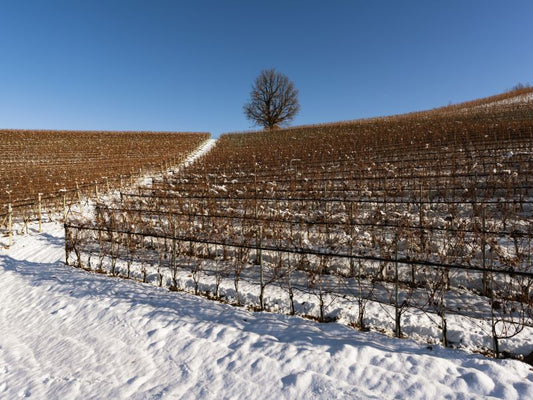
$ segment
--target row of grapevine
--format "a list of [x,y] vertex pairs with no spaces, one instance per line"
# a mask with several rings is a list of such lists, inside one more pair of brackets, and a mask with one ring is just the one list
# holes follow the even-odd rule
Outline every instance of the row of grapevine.
[[82,198],[95,198],[98,194],[113,188],[124,188],[128,184],[133,184],[140,174],[164,172],[170,167],[178,165],[210,135],[201,133],[140,132],[109,132],[1,130],[0,135],[0,150],[2,154],[0,161],[0,229],[11,233],[10,221],[17,220],[26,226],[29,220],[37,218],[41,221],[42,214],[53,215],[45,211],[64,210]]
[[[365,309],[370,304],[379,304],[390,311],[394,333],[402,335],[402,317],[416,309],[436,321],[443,343],[449,343],[450,323],[458,318],[472,318],[485,327],[495,354],[500,352],[499,342],[533,328],[533,267],[532,263],[533,177],[533,102],[515,102],[516,96],[530,96],[528,91],[432,111],[379,119],[294,128],[270,132],[223,135],[213,150],[185,170],[156,179],[150,185],[123,192],[116,204],[99,204],[94,221],[72,221],[67,224],[67,261],[73,265],[177,287],[180,271],[189,272],[196,292],[220,298],[219,287],[228,280],[233,282],[233,302],[246,303],[243,282],[257,289],[258,296],[249,303],[261,309],[282,307],[274,293],[282,291],[288,310],[327,320],[338,310],[355,305],[359,312],[354,323],[362,328],[369,324]],[[304,304],[318,304],[317,309],[306,309]],[[212,282],[202,290],[201,280]]]

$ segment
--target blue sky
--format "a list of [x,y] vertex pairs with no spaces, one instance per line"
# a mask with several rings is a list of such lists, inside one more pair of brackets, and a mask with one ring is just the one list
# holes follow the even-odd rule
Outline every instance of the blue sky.
[[273,67],[289,76],[299,90],[301,111],[292,124],[310,124],[393,114],[430,108],[499,93],[520,82],[533,84],[533,1],[454,0],[450,1],[215,1],[112,0],[17,1],[0,1],[0,128],[207,131],[215,134],[252,129],[254,125],[244,117],[242,106],[248,98],[252,83],[261,70]]

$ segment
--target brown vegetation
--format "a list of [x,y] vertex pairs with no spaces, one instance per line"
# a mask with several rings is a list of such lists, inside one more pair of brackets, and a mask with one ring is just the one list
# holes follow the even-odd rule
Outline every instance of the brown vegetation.
[[94,193],[95,185],[101,185],[101,191],[110,186],[118,187],[121,182],[125,183],[133,176],[138,176],[140,168],[144,171],[157,171],[169,166],[178,164],[203,141],[210,135],[202,133],[140,132],[58,131],[0,130],[0,139],[0,215],[7,213],[7,205],[11,204],[15,210],[30,207],[37,202],[38,194],[42,192],[42,198],[53,202],[67,192],[71,199],[75,191],[90,192]]
[[[234,280],[237,303],[241,303],[239,284],[246,277],[252,277],[260,287],[259,308],[265,308],[265,289],[274,284],[285,289],[294,313],[294,290],[304,291],[318,298],[320,320],[327,320],[327,308],[341,296],[352,298],[359,308],[358,326],[365,326],[365,306],[369,300],[394,306],[395,334],[401,336],[401,319],[408,307],[435,314],[446,345],[449,313],[490,320],[494,353],[499,354],[498,340],[512,336],[533,323],[533,273],[531,269],[533,193],[533,101],[513,101],[518,96],[531,96],[531,88],[494,97],[419,113],[398,116],[246,134],[224,134],[213,150],[179,174],[168,175],[133,193],[124,193],[117,204],[99,206],[97,220],[85,225],[78,222],[68,228],[69,250],[103,254],[112,260],[134,258],[172,272],[174,288],[179,267],[191,270],[197,292],[202,274]],[[466,293],[479,296],[477,309],[465,310],[460,299]],[[201,260],[213,260],[215,267],[206,267]],[[85,263],[77,256],[77,265]]]

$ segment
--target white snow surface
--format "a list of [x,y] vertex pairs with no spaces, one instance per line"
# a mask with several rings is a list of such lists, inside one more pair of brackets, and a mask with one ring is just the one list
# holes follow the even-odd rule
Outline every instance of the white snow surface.
[[[166,171],[166,173],[177,172],[182,169],[192,164],[204,155],[206,154],[215,146],[217,139],[211,138],[206,140],[181,163],[180,165],[173,167]],[[164,174],[156,173],[152,171],[137,180],[135,186],[142,185],[150,185],[154,180],[161,178]]]
[[87,272],[64,265],[64,242],[62,225],[47,222],[41,235],[33,230],[27,235],[17,236],[11,249],[0,249],[0,398],[75,399],[345,399],[432,398],[473,399],[480,398],[533,399],[533,369],[527,364],[513,360],[496,360],[458,350],[419,344],[411,340],[394,339],[376,332],[362,333],[337,323],[321,324],[301,318],[267,313],[255,313],[188,294]]
[[181,167],[186,167],[190,165],[196,161],[198,159],[209,152],[215,145],[216,143],[216,139],[212,138],[208,139],[204,142],[204,143],[199,146],[197,150],[192,153],[191,154],[183,163]]
[[524,94],[518,95],[514,97],[490,103],[484,105],[478,106],[475,108],[490,107],[504,105],[509,105],[519,103],[526,103],[533,102],[533,92],[532,92]]
[[[475,110],[485,109],[488,110],[501,106],[510,106],[516,104],[527,104],[533,102],[533,92],[529,93],[523,94],[517,96],[501,100],[483,104],[471,107],[464,108],[458,111],[469,112]],[[451,111],[452,113],[455,111]]]

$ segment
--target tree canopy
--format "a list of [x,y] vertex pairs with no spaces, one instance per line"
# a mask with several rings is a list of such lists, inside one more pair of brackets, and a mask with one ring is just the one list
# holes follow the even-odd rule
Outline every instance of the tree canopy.
[[298,98],[298,90],[294,86],[287,76],[272,69],[262,71],[255,81],[250,94],[250,100],[242,107],[247,118],[269,130],[275,129],[282,125],[286,124],[293,119],[300,109]]

